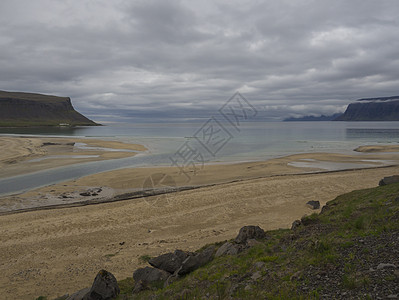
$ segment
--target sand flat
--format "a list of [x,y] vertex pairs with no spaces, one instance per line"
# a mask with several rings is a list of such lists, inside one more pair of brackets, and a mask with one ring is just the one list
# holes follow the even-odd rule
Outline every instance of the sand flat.
[[[330,161],[356,163],[361,167],[363,160],[375,160],[375,167],[381,166],[379,160],[399,161],[396,153],[380,155],[366,154],[349,155],[320,153],[311,153],[288,156],[264,162],[210,165],[205,167],[191,178],[189,185],[209,185],[200,188],[163,195],[85,206],[33,211],[0,216],[0,270],[3,275],[0,279],[0,290],[6,299],[33,299],[41,295],[52,298],[90,286],[97,272],[103,268],[111,272],[120,280],[132,275],[133,270],[142,265],[139,260],[140,255],[157,255],[177,249],[194,250],[206,244],[233,238],[243,225],[258,225],[265,229],[288,228],[294,220],[315,212],[306,206],[306,201],[317,200],[323,204],[339,195],[353,190],[377,186],[381,177],[399,174],[399,166],[309,174],[308,172],[324,172],[320,169],[291,167],[287,163],[295,161]],[[187,185],[186,179],[180,176],[177,168],[159,167],[118,170],[87,176],[80,179],[36,190],[19,196],[21,201],[27,201],[41,193],[48,193],[56,196],[63,193],[102,186],[117,192],[124,192],[133,188],[141,188],[144,179],[153,174],[165,172],[173,177],[178,186]]]
[[[22,137],[0,136],[0,178],[14,176],[30,172],[78,163],[128,157],[136,155],[138,152],[147,150],[144,146],[137,144],[131,144],[114,141],[103,141],[94,139],[43,137]],[[82,149],[74,146],[75,143],[85,143],[90,148]],[[96,147],[107,148],[121,151],[109,151],[100,149],[96,149]]]
[[360,152],[372,153],[381,152],[399,152],[399,145],[369,145],[367,146],[360,146],[355,149],[355,151]]
[[399,173],[399,167],[349,171],[332,173],[278,176],[264,179],[255,179],[192,190],[168,195],[168,205],[160,207],[150,205],[158,201],[155,199],[136,199],[90,206],[40,211],[2,216],[0,218],[0,251],[1,255],[0,268],[3,275],[0,279],[2,294],[9,298],[30,299],[42,295],[53,297],[72,292],[91,285],[97,271],[104,268],[115,274],[118,279],[127,278],[140,264],[138,258],[142,255],[156,255],[177,249],[194,250],[208,243],[233,238],[243,225],[258,225],[265,229],[288,228],[292,221],[312,212],[305,204],[310,200],[319,200],[322,205],[340,194],[358,189],[376,186],[381,177]]

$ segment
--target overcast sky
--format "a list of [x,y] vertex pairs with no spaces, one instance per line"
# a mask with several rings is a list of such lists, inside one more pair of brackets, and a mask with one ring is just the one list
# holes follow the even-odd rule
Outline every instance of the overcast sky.
[[0,0],[0,90],[25,91],[69,96],[78,110],[97,120],[108,119],[134,121],[153,118],[194,117],[208,117],[222,105],[236,91],[240,91],[260,112],[260,116],[270,120],[296,115],[329,114],[344,110],[349,102],[366,97],[399,95],[399,0],[288,0],[248,1],[242,0],[200,1],[146,0],[140,1],[102,0]]

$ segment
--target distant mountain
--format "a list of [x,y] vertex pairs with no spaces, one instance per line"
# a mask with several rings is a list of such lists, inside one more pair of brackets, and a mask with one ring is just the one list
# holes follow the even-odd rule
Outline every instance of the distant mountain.
[[0,91],[0,127],[17,127],[40,126],[75,126],[79,125],[86,126],[94,126],[99,125],[85,117],[74,109],[69,97],[61,97],[31,93],[13,92]]
[[298,121],[330,121],[334,120],[342,115],[342,113],[338,113],[328,116],[322,115],[317,117],[315,116],[311,116],[297,117],[299,118],[292,117],[284,119],[283,121],[287,122]]
[[393,96],[389,97],[369,98],[360,99],[353,103],[349,104],[344,114],[335,119],[337,121],[399,121],[399,96]]

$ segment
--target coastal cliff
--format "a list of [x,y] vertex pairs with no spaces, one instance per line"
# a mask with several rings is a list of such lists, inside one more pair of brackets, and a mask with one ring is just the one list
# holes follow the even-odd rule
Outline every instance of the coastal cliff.
[[335,121],[399,121],[399,96],[394,96],[390,97],[370,98],[360,99],[353,103],[349,104],[344,114],[335,119]]
[[94,126],[98,125],[75,110],[72,105],[70,97],[62,97],[29,93],[0,91],[0,127],[17,127],[40,126],[57,126],[61,125],[78,126]]

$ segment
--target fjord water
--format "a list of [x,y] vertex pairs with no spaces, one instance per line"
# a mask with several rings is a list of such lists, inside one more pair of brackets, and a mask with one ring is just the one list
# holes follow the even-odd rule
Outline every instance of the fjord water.
[[195,146],[197,152],[201,153],[207,162],[230,162],[264,160],[297,153],[319,152],[352,153],[354,148],[361,145],[395,143],[399,143],[399,122],[247,122],[234,127],[229,124],[222,124],[223,128],[214,128],[214,135],[205,137],[211,142],[217,135],[225,137],[223,141],[212,151],[201,146],[194,137],[203,137],[204,123],[115,123],[97,127],[84,127],[70,128],[66,127],[54,128],[6,128],[0,129],[0,134],[12,135],[82,137],[142,144],[148,148],[147,152],[130,158],[118,159],[89,163],[83,163],[7,178],[0,180],[0,194],[9,194],[55,183],[109,170],[133,167],[140,167],[164,165],[171,165],[171,157],[187,142]]

